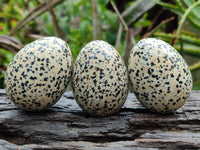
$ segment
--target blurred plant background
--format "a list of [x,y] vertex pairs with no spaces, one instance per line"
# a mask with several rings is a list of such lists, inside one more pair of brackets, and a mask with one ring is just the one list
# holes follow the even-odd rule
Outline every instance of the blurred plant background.
[[193,89],[196,90],[200,90],[200,7],[200,2],[195,0],[112,0],[44,0],[1,0],[0,3],[0,88],[4,88],[3,83],[5,71],[7,66],[17,52],[25,45],[39,38],[47,36],[56,36],[65,40],[70,46],[73,56],[74,62],[80,50],[89,42],[96,39],[102,39],[113,45],[119,52],[127,64],[130,51],[135,43],[145,37],[155,37],[163,40],[174,46],[186,60],[192,73],[194,82]]

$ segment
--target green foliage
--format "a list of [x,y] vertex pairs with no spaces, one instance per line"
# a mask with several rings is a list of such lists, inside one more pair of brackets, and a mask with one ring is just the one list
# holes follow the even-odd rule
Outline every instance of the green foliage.
[[7,66],[14,56],[14,54],[6,50],[2,49],[0,49],[0,88],[3,88],[4,87],[3,84],[4,77],[6,68],[5,66]]
[[194,82],[193,89],[194,90],[199,90],[200,88],[200,82],[196,82],[195,84]]
[[14,56],[14,54],[9,51],[2,49],[0,49],[0,66],[7,66]]
[[[27,9],[25,5],[26,1],[24,0],[8,0],[10,1],[3,0],[5,1],[1,4],[0,2],[0,16],[3,16],[1,17],[0,25],[1,29],[0,30],[0,34],[4,35],[8,35],[11,29],[16,26],[16,24],[26,16],[30,11],[30,10],[39,5],[36,1],[30,1],[28,4]],[[15,35],[12,36],[16,37],[20,42],[21,40],[23,44],[27,44],[32,41],[32,40],[26,37],[27,28],[22,28],[22,29],[18,31]],[[27,24],[29,25],[33,24],[34,20]],[[28,29],[32,30],[30,25],[30,28]]]
[[[77,0],[75,1],[65,1],[60,5],[54,8],[56,13],[56,15],[59,19],[59,24],[61,28],[65,35],[73,55],[74,59],[74,61],[80,51],[87,43],[91,41],[92,37],[92,8],[91,3],[90,3],[86,0]],[[117,19],[117,15],[106,8],[106,4],[110,1],[106,0],[99,0],[98,3],[98,13],[99,11],[101,21],[102,29],[103,40],[104,40],[112,44],[114,44],[116,39],[115,33],[116,33],[118,27],[116,23]],[[53,35],[53,28],[51,18],[48,12],[47,12],[37,18],[42,22],[44,22],[42,28],[45,35]],[[107,30],[112,26],[112,30]]]
[[147,19],[148,15],[149,14],[145,13],[144,14],[137,22],[133,24],[133,27],[139,27],[137,26],[148,27],[151,23],[151,21]]
[[[169,10],[182,17],[183,15],[187,10],[189,8],[194,6],[196,7],[194,8],[192,8],[191,13],[187,16],[187,20],[195,27],[199,29],[200,27],[200,21],[199,17],[200,9],[199,7],[197,7],[194,5],[199,5],[200,2],[199,1],[197,2],[193,0],[185,0],[179,1],[181,0],[175,0],[175,3],[177,4],[171,4],[159,1],[160,0],[154,0],[156,3]],[[188,7],[185,7],[186,6]]]
[[[59,20],[58,24],[59,24],[66,38],[71,50],[73,57],[74,61],[82,48],[89,42],[92,40],[92,4],[86,0],[77,0],[73,1],[63,1],[61,5],[54,7],[54,11],[58,20]],[[27,16],[32,10],[36,8],[41,4],[37,1],[29,1],[25,7],[26,1],[24,0],[10,0],[3,3],[0,2],[0,16],[3,16],[2,20],[4,20],[0,22],[0,34],[7,35],[13,27],[15,27],[17,23]],[[47,10],[46,12],[31,21],[23,28],[17,31],[13,36],[14,36],[25,45],[33,41],[27,34],[31,33],[35,34],[39,34],[41,36],[54,36],[54,28],[51,16]],[[101,22],[101,28],[103,40],[104,40],[114,45],[116,38],[115,34],[116,34],[118,28],[117,21],[117,15],[113,12],[107,9],[106,6],[110,0],[99,0],[97,7]],[[0,66],[7,66],[13,56],[13,54],[11,58],[11,54],[4,50],[1,54],[3,60],[0,61],[3,62]],[[4,76],[4,72],[2,70],[0,74],[1,76],[1,80]],[[122,46],[120,51],[122,55],[123,46]]]
[[[189,16],[190,18],[189,14],[190,16],[190,12],[193,12],[193,9],[197,7],[200,3],[200,1],[197,2],[195,2],[190,6],[188,8],[183,15],[179,22],[179,25],[177,31],[177,33],[178,37],[180,33],[183,25],[186,19],[189,18],[189,20],[190,20]],[[196,17],[192,20],[196,21],[199,21],[199,17],[194,14],[195,13],[191,13],[191,16]],[[199,25],[198,28],[200,27]]]

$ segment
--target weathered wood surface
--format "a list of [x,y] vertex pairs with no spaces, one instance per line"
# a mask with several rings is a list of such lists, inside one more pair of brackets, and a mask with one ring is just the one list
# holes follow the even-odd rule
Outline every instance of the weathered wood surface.
[[82,112],[73,98],[72,92],[66,92],[58,103],[51,108],[43,112],[34,113],[22,111],[12,104],[9,99],[7,99],[6,94],[4,90],[0,90],[0,150],[17,150],[17,148],[21,150],[46,150],[85,149],[111,149],[115,150],[120,149],[194,149],[200,149],[200,91],[193,91],[187,103],[173,114],[163,115],[152,113],[148,111],[138,102],[133,94],[129,94],[128,98],[124,106],[119,113],[109,117],[98,118],[89,116]]

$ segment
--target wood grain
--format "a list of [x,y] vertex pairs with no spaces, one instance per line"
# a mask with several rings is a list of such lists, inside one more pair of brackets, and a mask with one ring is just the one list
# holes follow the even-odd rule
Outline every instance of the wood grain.
[[113,150],[122,149],[188,149],[200,149],[200,91],[192,91],[191,96],[184,106],[172,114],[163,115],[152,113],[145,109],[137,100],[134,94],[130,93],[125,104],[119,113],[109,117],[98,118],[89,116],[83,112],[76,103],[71,92],[66,92],[60,100],[51,108],[45,111],[36,113],[23,111],[17,107],[8,99],[7,99],[5,90],[0,90],[0,149],[7,150],[16,150],[17,148],[21,150],[52,150],[59,149],[57,150],[74,149],[109,149]]

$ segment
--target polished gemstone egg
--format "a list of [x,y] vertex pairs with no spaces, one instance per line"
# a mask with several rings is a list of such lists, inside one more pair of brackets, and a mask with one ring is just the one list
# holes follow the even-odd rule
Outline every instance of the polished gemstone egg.
[[172,46],[165,42],[161,40],[153,38],[147,38],[138,42],[134,47],[131,52],[129,60],[129,67],[128,65],[129,77],[135,94],[138,99],[145,107],[151,111],[155,112],[164,113],[170,113],[184,105],[188,98],[190,94],[192,87],[192,77],[188,66],[185,61],[182,57]]
[[119,111],[123,105],[127,97],[128,91],[128,76],[126,67],[118,52],[109,44],[103,41],[97,40],[98,41],[93,41],[87,44],[81,51],[78,56],[74,65],[72,80],[73,90],[75,98],[78,104],[83,110],[85,112],[93,116],[106,116],[111,115]]
[[70,49],[68,45],[62,40],[56,37],[46,37],[35,41],[27,45],[17,53],[8,66],[5,76],[5,82],[4,80],[6,91],[8,96],[14,104],[21,108],[25,110],[32,111],[38,111],[43,110],[48,108],[57,102],[60,98],[64,92],[68,84],[72,71],[72,57]]

